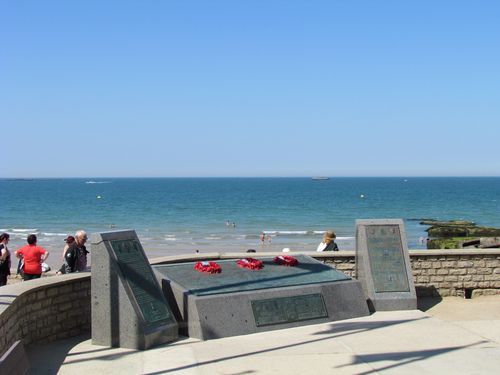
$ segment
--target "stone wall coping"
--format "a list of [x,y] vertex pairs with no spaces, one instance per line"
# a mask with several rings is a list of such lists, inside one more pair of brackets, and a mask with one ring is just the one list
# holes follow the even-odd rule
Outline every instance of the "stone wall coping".
[[257,258],[266,257],[273,257],[281,255],[308,255],[315,258],[350,257],[355,256],[355,251],[351,250],[345,250],[337,252],[298,251],[285,253],[283,252],[260,252],[255,253],[237,252],[219,252],[169,256],[160,257],[149,260],[152,265],[168,264],[178,262],[189,262],[205,260],[231,259],[249,257]]
[[[168,264],[178,262],[189,262],[205,260],[232,259],[236,258],[251,257],[257,258],[262,257],[271,257],[281,255],[308,255],[315,258],[334,258],[355,257],[356,252],[353,250],[341,250],[337,252],[322,252],[312,251],[290,252],[286,253],[280,252],[260,252],[255,253],[237,252],[218,252],[167,256],[155,258],[149,261],[153,265]],[[426,256],[430,257],[441,256],[457,256],[476,255],[480,256],[487,255],[500,255],[500,249],[439,249],[435,250],[425,249],[409,249],[409,256]]]
[[[342,250],[338,252],[318,252],[314,251],[292,252],[287,253],[279,252],[265,252],[257,253],[235,252],[220,252],[167,256],[151,259],[150,262],[153,265],[165,264],[177,262],[187,262],[198,261],[206,259],[231,259],[247,257],[271,257],[281,255],[297,255],[301,254],[311,256],[315,258],[332,258],[355,257],[355,250]],[[90,278],[91,272],[83,272],[57,276],[43,277],[39,279],[16,283],[7,285],[0,288],[0,314],[17,297],[26,292],[45,288],[47,286],[53,286],[75,280]],[[449,249],[427,250],[409,249],[410,256],[472,256],[495,255],[500,256],[500,249]]]
[[480,256],[487,255],[500,255],[500,249],[496,248],[497,249],[438,249],[434,250],[428,249],[423,249],[409,250],[410,256],[456,256],[454,255],[461,256],[472,256],[476,255]]

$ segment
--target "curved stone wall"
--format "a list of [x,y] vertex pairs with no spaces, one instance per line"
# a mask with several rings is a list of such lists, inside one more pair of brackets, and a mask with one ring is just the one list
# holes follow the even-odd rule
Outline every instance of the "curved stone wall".
[[41,279],[18,283],[0,287],[0,356],[16,341],[21,339],[25,346],[35,343],[43,343],[74,336],[90,331],[90,273],[81,273],[68,275],[41,278]]

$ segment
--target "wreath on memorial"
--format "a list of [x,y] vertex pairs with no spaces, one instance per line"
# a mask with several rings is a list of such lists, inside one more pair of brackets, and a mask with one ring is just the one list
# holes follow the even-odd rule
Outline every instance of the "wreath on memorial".
[[199,261],[201,262],[197,262],[194,266],[194,269],[202,273],[211,273],[209,274],[221,273],[221,267],[216,262],[208,261]]
[[246,268],[253,270],[259,270],[263,268],[264,266],[262,261],[257,259],[251,258],[243,258],[245,259],[241,259],[236,262],[239,267]]
[[294,267],[292,266],[297,266],[299,262],[298,261],[295,257],[286,255],[279,255],[281,256],[277,256],[274,258],[274,262],[279,265],[289,266]]

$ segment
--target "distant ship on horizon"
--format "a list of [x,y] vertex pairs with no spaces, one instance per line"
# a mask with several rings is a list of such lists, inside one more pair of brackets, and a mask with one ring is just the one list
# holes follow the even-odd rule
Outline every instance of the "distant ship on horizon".
[[329,180],[330,178],[331,177],[321,176],[316,176],[311,178],[313,179],[311,180]]

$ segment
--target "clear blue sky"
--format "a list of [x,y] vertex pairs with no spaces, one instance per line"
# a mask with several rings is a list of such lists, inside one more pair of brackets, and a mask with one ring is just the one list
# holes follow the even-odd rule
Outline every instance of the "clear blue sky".
[[358,1],[354,0],[302,1],[287,0],[209,1],[13,1],[0,1],[0,73],[1,177],[202,176],[400,176],[500,175],[500,1]]

